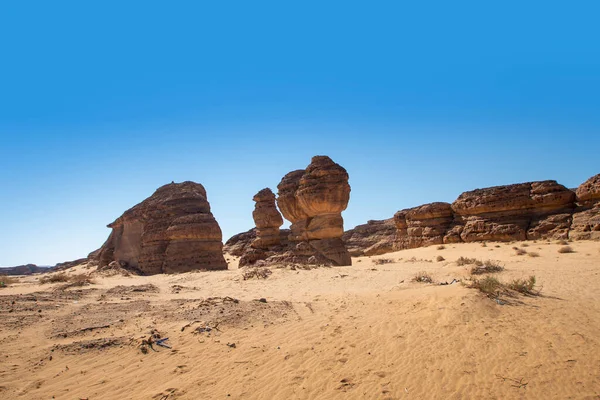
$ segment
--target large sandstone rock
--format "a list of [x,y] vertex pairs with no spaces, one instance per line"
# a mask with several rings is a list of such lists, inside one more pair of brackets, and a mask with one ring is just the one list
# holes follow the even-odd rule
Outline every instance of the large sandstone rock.
[[569,216],[574,206],[575,194],[570,190],[554,181],[540,181],[479,189],[463,193],[458,198],[451,206],[455,214],[453,223],[445,237],[445,242],[457,242],[457,234],[462,241],[468,242],[479,241],[502,241],[565,237],[570,223]]
[[285,218],[291,222],[288,240],[278,245],[270,243],[270,246],[254,246],[254,250],[246,249],[240,261],[240,266],[253,264],[259,260],[264,260],[266,264],[275,263],[323,264],[330,265],[351,265],[351,258],[342,240],[343,230],[343,221],[341,213],[348,205],[350,190],[347,171],[326,156],[315,156],[305,170],[296,170],[286,174],[278,185],[277,206]]
[[592,177],[580,185],[576,190],[577,200],[577,207],[574,212],[572,224],[569,233],[569,237],[573,239],[600,239],[600,174]]
[[256,239],[252,242],[252,247],[259,249],[267,249],[270,247],[280,245],[280,226],[283,225],[283,219],[275,204],[275,195],[268,187],[258,192],[252,199],[256,202],[253,214],[253,218],[256,225]]
[[219,225],[212,215],[204,186],[190,181],[177,184],[173,183],[161,187],[150,197],[127,211],[109,226],[112,230],[110,236],[97,255],[100,265],[107,265],[112,261],[123,263],[146,274],[171,273],[202,269],[226,269],[227,265],[222,254],[222,235]]
[[397,232],[394,247],[396,249],[406,249],[443,243],[444,236],[450,225],[453,221],[453,212],[449,203],[435,202],[408,209],[399,211],[394,216],[394,220],[397,228]]
[[[249,229],[251,230],[234,235],[225,242],[223,249],[224,252],[232,255],[240,257],[253,248],[252,245],[256,238],[256,228]],[[288,229],[279,229],[279,236],[280,246],[274,246],[284,248],[288,245],[289,241],[288,237],[292,232]]]
[[297,245],[287,251],[285,256],[277,255],[277,262],[285,261],[303,263],[321,263],[333,265],[351,265],[351,258],[342,240],[343,230],[343,220],[341,213],[348,205],[350,193],[349,177],[346,170],[326,156],[315,156],[305,170],[297,170],[287,174],[278,185],[278,194],[277,203],[284,217],[292,222],[289,240]]
[[370,256],[383,254],[394,251],[394,242],[396,235],[396,226],[393,218],[385,220],[370,220],[365,224],[359,225],[352,229],[347,231],[343,234],[342,238],[351,256]]

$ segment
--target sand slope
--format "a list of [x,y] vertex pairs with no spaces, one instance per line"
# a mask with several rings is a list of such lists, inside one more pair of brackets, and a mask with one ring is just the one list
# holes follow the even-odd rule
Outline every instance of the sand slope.
[[[233,270],[144,277],[96,277],[94,285],[60,291],[57,284],[39,285],[33,276],[0,291],[0,397],[4,399],[178,399],[467,399],[600,399],[600,242],[571,242],[576,253],[560,254],[556,243],[529,243],[525,250],[538,252],[540,257],[516,256],[511,244],[460,244],[414,249],[381,256],[354,258],[352,267],[305,269],[275,268],[267,280],[243,280],[233,257],[227,257]],[[438,283],[468,278],[468,268],[453,262],[460,256],[500,260],[507,269],[496,276],[504,281],[534,274],[542,288],[542,296],[510,298],[511,304],[501,305],[460,283],[444,286],[411,282],[417,271],[429,271]],[[138,344],[153,331],[168,339],[172,349],[157,347],[143,355]],[[195,332],[196,328],[210,325],[219,328],[210,332]],[[377,259],[390,259],[394,262],[376,265]],[[92,271],[79,266],[73,273]],[[441,254],[446,261],[433,261]]]

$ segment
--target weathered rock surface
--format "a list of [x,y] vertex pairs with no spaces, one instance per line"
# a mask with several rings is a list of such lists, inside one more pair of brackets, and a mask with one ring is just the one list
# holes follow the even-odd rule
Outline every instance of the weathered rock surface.
[[[248,251],[253,248],[252,244],[256,238],[256,228],[253,228],[247,231],[237,234],[227,240],[224,246],[223,251],[232,255],[240,257],[242,256]],[[289,242],[288,236],[292,233],[289,229],[279,229],[280,244],[279,247],[284,248]]]
[[385,220],[370,220],[365,224],[359,225],[352,229],[347,231],[343,234],[342,238],[351,256],[355,257],[364,255],[369,256],[383,254],[394,251],[394,243],[396,235],[396,226],[393,218]]
[[0,275],[31,275],[37,273],[41,273],[50,271],[52,269],[49,267],[39,267],[34,264],[25,264],[27,265],[22,265],[11,267],[6,267],[0,268]]
[[600,174],[592,177],[580,185],[576,190],[577,200],[577,207],[573,215],[573,219],[569,234],[569,238],[576,239],[600,239]]
[[112,261],[123,263],[146,274],[171,273],[202,269],[210,270],[228,268],[222,253],[222,235],[219,225],[212,215],[204,187],[200,184],[188,181],[179,184],[173,183],[161,187],[150,197],[127,211],[109,226],[112,230],[108,239],[96,256],[101,266],[107,265]]
[[[392,251],[434,244],[482,241],[500,241],[554,239],[600,239],[600,173],[590,178],[574,191],[551,180],[516,184],[479,189],[462,193],[454,203],[433,203],[399,211],[394,215],[395,233],[391,234],[383,228],[383,221],[371,221],[345,233],[344,237],[353,255],[381,254]],[[388,246],[391,239],[393,247]]]
[[265,246],[261,243],[257,246],[253,245],[256,249],[267,250],[263,253],[246,250],[240,261],[240,266],[251,264],[262,259],[267,263],[288,263],[342,265],[351,265],[351,258],[342,240],[343,230],[343,220],[341,213],[348,206],[350,191],[349,178],[346,170],[326,156],[315,156],[305,170],[292,171],[284,176],[278,186],[277,206],[285,218],[291,222],[289,240],[278,245],[272,242]]
[[258,192],[252,199],[256,202],[253,214],[253,218],[256,225],[256,237],[251,246],[257,249],[264,249],[281,244],[280,237],[280,228],[283,223],[283,219],[275,204],[275,195],[268,187]]
[[394,220],[397,228],[397,232],[394,249],[405,249],[444,243],[443,240],[445,234],[453,220],[453,212],[449,203],[435,202],[397,212],[394,216]]

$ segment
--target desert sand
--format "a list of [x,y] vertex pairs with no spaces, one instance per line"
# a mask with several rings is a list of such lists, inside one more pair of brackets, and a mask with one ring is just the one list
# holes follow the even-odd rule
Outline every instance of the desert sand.
[[[543,241],[530,242],[449,244],[443,249],[431,246],[370,257],[352,258],[353,266],[304,269],[300,267],[268,267],[273,273],[265,279],[243,279],[235,257],[226,255],[230,270],[147,276],[101,275],[85,264],[69,270],[67,274],[92,273],[95,284],[63,289],[61,283],[39,284],[40,275],[19,278],[19,282],[0,290],[0,398],[10,399],[468,399],[600,399],[600,241],[577,241],[570,244],[574,253],[559,253],[560,243]],[[538,296],[515,295],[498,302],[469,287],[469,266],[458,266],[456,261],[460,256],[501,261],[506,270],[493,275],[503,282],[535,275],[541,292]],[[412,279],[418,271],[429,271],[435,283],[414,283]],[[153,334],[171,347],[139,345]],[[517,254],[513,247],[540,254],[538,258]]]

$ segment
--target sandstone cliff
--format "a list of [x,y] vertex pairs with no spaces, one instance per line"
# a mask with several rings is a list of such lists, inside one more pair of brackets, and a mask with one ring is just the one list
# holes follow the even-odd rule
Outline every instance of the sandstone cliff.
[[462,193],[452,204],[444,203],[432,203],[399,211],[394,216],[395,232],[389,230],[389,220],[381,221],[371,221],[365,225],[360,225],[344,234],[345,241],[353,255],[373,255],[398,250],[435,244],[482,241],[503,241],[549,239],[600,239],[600,173],[590,178],[575,190],[570,190],[554,181],[540,181],[478,189]]
[[272,246],[276,246],[280,244],[280,228],[283,223],[283,219],[275,204],[275,195],[268,187],[258,192],[252,199],[256,202],[253,214],[253,218],[256,225],[256,237],[251,246],[259,249],[267,249]]
[[108,226],[112,231],[108,239],[96,255],[101,266],[107,265],[113,260],[147,274],[170,273],[202,269],[228,269],[222,253],[222,235],[219,225],[212,215],[204,186],[190,181],[177,184],[173,183],[160,187],[152,196],[130,209]]

